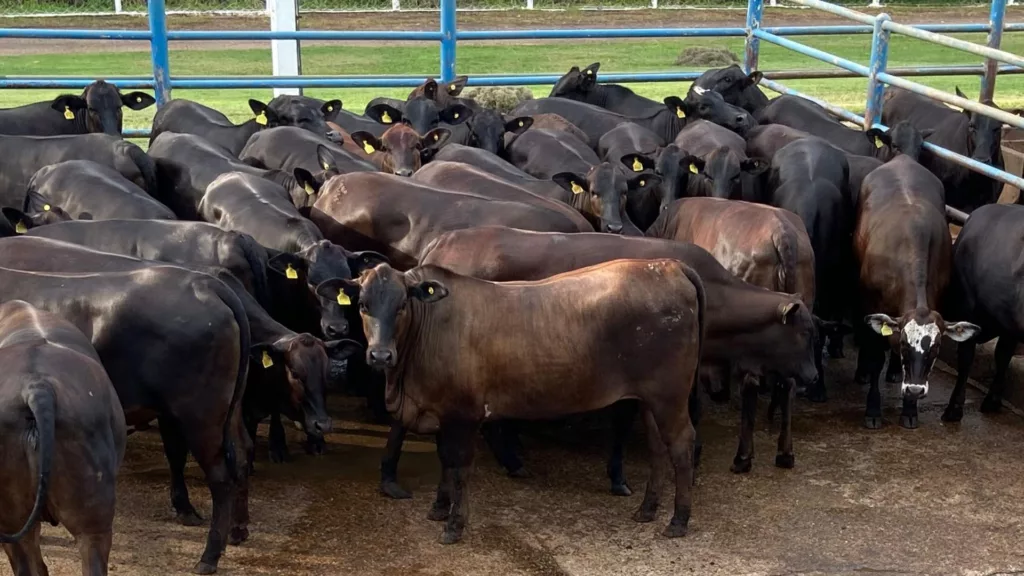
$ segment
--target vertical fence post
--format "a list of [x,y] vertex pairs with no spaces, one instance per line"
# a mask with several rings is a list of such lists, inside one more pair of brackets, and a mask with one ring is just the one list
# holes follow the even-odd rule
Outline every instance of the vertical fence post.
[[885,72],[887,65],[887,59],[890,36],[890,31],[883,29],[883,23],[891,19],[888,14],[882,13],[875,17],[869,68],[866,111],[864,117],[864,131],[868,130],[875,124],[880,122],[885,85],[877,80],[877,74]]
[[442,82],[451,82],[455,77],[456,53],[456,0],[440,0],[440,30],[442,37],[440,44],[440,53],[441,69],[440,74]]
[[[301,74],[300,46],[297,40],[275,40],[271,40],[272,56],[272,68],[274,76],[297,76]],[[298,4],[297,0],[268,0],[267,4],[270,17],[270,31],[284,31],[293,32],[297,30],[297,22]],[[301,89],[293,87],[287,88],[274,88],[274,96],[289,95],[301,95]]]
[[154,81],[154,94],[158,107],[167,103],[171,98],[171,88],[169,66],[169,55],[165,8],[164,0],[148,0],[148,11],[151,39],[151,53]]
[[[998,49],[1000,46],[1004,23],[1006,0],[992,0],[990,14],[990,30],[987,43],[989,47]],[[998,72],[999,62],[988,58],[985,63],[985,70],[982,82],[979,101],[984,102],[991,102],[993,98],[996,80]]]
[[400,0],[392,0],[392,10],[395,11],[399,11],[400,9]]
[[748,74],[757,69],[758,65],[759,47],[759,39],[753,35],[753,31],[760,28],[763,12],[763,0],[748,0],[748,6],[746,22],[746,30],[747,34],[745,48],[745,53],[744,70]]
[[526,4],[526,8],[531,10],[534,9],[534,0],[527,0]]
[[117,15],[121,13],[123,9],[122,4],[122,0],[114,0],[114,11]]

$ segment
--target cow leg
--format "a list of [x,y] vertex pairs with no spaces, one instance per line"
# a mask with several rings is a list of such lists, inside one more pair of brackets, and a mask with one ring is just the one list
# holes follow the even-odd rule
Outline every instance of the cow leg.
[[673,410],[668,406],[660,406],[649,412],[660,436],[654,436],[663,443],[674,468],[675,476],[675,496],[673,516],[662,534],[670,538],[682,537],[687,534],[692,504],[691,492],[694,478],[694,452],[696,440],[696,431],[689,418],[683,415],[683,410]]
[[40,525],[38,522],[20,542],[3,546],[11,565],[14,576],[48,576],[48,571],[42,557],[39,544],[40,532]]
[[[814,361],[818,373],[815,382],[811,384],[806,393],[808,400],[818,403],[827,401],[827,394],[825,380],[825,374],[823,358],[824,338],[823,330],[819,329],[816,336],[816,342],[814,350]],[[840,354],[842,349],[842,343],[840,340],[839,344]]]
[[[193,569],[195,574],[212,574],[216,572],[219,560],[227,544],[228,534],[232,527],[233,511],[239,488],[247,483],[247,479],[238,475],[244,475],[244,470],[230,470],[229,461],[225,452],[229,449],[236,453],[238,447],[248,449],[248,446],[238,446],[247,444],[243,438],[231,438],[229,442],[225,442],[223,430],[218,426],[200,422],[182,422],[182,429],[187,430],[189,448],[205,475],[212,499],[211,523],[205,548],[200,560]],[[239,430],[234,430],[231,436],[238,436]],[[225,444],[235,444],[234,448]]]
[[888,366],[886,372],[886,383],[893,383],[902,382],[903,374],[900,355],[895,349],[890,349]]
[[650,470],[650,476],[646,488],[644,498],[640,506],[633,516],[634,520],[638,522],[650,522],[654,520],[657,510],[660,505],[660,498],[664,488],[664,482],[667,470],[665,465],[668,457],[667,445],[664,440],[651,408],[645,402],[643,414],[649,448]]
[[188,451],[185,437],[180,424],[170,414],[157,419],[166,457],[169,464],[171,475],[171,502],[178,522],[186,526],[200,526],[205,522],[191,504],[184,476],[184,470]]
[[[269,430],[269,454],[271,462],[280,463],[289,461],[290,457],[287,444],[284,427],[282,421],[280,412],[276,410],[271,410]],[[253,439],[255,439],[255,434],[252,435]]]
[[440,455],[444,466],[451,470],[451,509],[444,529],[440,538],[441,544],[452,544],[461,540],[469,516],[468,495],[468,479],[474,454],[476,424],[471,422],[456,422],[441,424],[448,429],[444,432],[445,439],[440,450]]
[[972,339],[957,345],[957,377],[956,384],[952,392],[947,406],[941,418],[946,422],[957,422],[962,421],[967,381],[976,353],[976,341]]
[[112,542],[112,532],[108,531],[100,534],[76,534],[75,537],[80,553],[83,576],[107,576],[109,556]]
[[1002,400],[1007,371],[1017,344],[1016,339],[1003,335],[998,339],[994,355],[995,366],[996,370],[992,384],[980,407],[982,413],[998,413],[1002,408]]
[[522,462],[516,454],[515,446],[517,438],[517,428],[513,420],[497,422],[493,421],[484,423],[481,427],[482,433],[488,445],[499,464],[505,469],[509,477],[518,478],[525,478],[530,477],[530,473],[526,470]]
[[839,359],[840,358],[845,358],[843,336],[843,331],[836,329],[831,331],[827,336],[828,340],[827,349],[829,358]]
[[397,481],[397,468],[403,443],[408,430],[397,421],[392,421],[385,449],[385,453],[381,461],[381,471],[380,492],[387,497],[394,499],[410,499],[412,494],[400,486]]
[[777,467],[789,469],[793,468],[795,464],[792,439],[792,410],[795,400],[795,381],[790,378],[781,378],[777,392],[780,399],[781,413],[781,420],[780,433],[778,438],[777,453],[775,463]]
[[437,454],[441,467],[441,474],[436,491],[435,499],[429,512],[426,519],[433,521],[446,521],[450,514],[452,502],[451,497],[453,471],[451,467],[447,465],[444,455],[447,449],[444,445],[446,441],[445,431],[442,427],[436,435]]
[[872,429],[880,429],[882,425],[882,418],[881,397],[879,387],[879,382],[885,358],[885,351],[887,340],[880,336],[866,338],[860,355],[866,362],[865,368],[868,379],[869,389],[866,402],[865,421],[865,427]]
[[[249,532],[248,527],[250,519],[249,512],[249,476],[247,472],[253,465],[249,463],[240,468],[235,499],[232,508],[233,517],[228,541],[229,545],[239,545],[249,538]],[[238,432],[240,438],[247,443],[248,449],[243,452],[249,454],[254,452],[254,442],[244,427],[240,425]]]
[[733,473],[745,473],[751,471],[753,452],[753,437],[758,397],[758,378],[751,373],[743,374],[741,416],[741,426],[739,446],[731,468]]
[[702,403],[698,387],[694,386],[691,390],[688,407],[691,423],[695,431],[694,450],[693,456],[694,478],[700,462],[702,451],[702,442],[699,425],[702,418]]
[[624,445],[632,428],[639,406],[638,402],[634,400],[622,400],[612,405],[612,447],[606,469],[607,474],[611,484],[611,494],[619,496],[629,496],[633,493],[626,481],[623,468],[624,452]]
[[904,395],[902,402],[902,410],[900,418],[900,423],[901,427],[909,429],[917,429],[919,420],[918,417],[918,398],[915,396]]

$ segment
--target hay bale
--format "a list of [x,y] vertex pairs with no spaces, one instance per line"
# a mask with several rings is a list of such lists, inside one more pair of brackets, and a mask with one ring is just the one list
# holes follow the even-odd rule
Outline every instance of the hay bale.
[[700,67],[708,68],[713,67],[722,67],[734,64],[738,64],[740,61],[739,57],[727,48],[719,47],[704,47],[698,46],[684,49],[677,59],[675,65],[679,66]]
[[525,87],[474,87],[465,91],[463,96],[474,100],[482,106],[494,109],[504,114],[510,112],[523,101],[533,99],[532,91]]

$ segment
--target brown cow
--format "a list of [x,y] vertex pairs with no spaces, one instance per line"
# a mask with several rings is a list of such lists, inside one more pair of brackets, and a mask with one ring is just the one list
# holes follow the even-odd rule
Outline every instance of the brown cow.
[[433,158],[434,153],[447,142],[451,135],[450,129],[436,128],[421,136],[409,125],[398,123],[389,128],[379,139],[368,132],[359,131],[351,134],[350,138],[364,158],[375,164],[383,172],[405,177],[410,176]]
[[579,228],[574,221],[555,211],[523,203],[493,200],[481,196],[444,191],[391,175],[376,173],[355,173],[336,176],[324,186],[310,216],[328,240],[354,250],[374,250],[381,253],[397,268],[406,269],[416,266],[423,248],[438,235],[447,231],[481,225],[500,225],[540,231],[575,232]]
[[928,376],[939,351],[941,334],[960,342],[970,339],[980,328],[967,322],[947,324],[937,309],[950,280],[952,242],[945,216],[944,188],[941,181],[917,161],[923,139],[921,134],[907,122],[900,122],[887,133],[872,129],[868,136],[880,139],[885,152],[898,151],[898,155],[869,174],[864,180],[859,200],[857,224],[854,235],[854,251],[859,263],[861,311],[866,314],[865,322],[877,335],[862,326],[861,352],[858,361],[858,381],[866,377],[870,386],[865,415],[865,426],[874,430],[882,426],[879,380],[887,346],[891,351],[887,382],[902,381],[901,392],[903,403],[900,425],[907,428],[918,427],[918,399],[928,394]]
[[453,543],[460,539],[468,517],[466,479],[472,462],[476,428],[487,419],[520,418],[543,419],[602,408],[629,397],[643,402],[651,453],[652,474],[643,503],[634,518],[642,522],[653,521],[663,484],[666,451],[675,467],[676,488],[674,514],[663,534],[669,537],[685,536],[690,515],[694,433],[688,410],[690,392],[698,367],[704,327],[704,291],[698,275],[680,262],[667,260],[620,260],[556,276],[540,282],[491,283],[455,274],[434,266],[420,267],[403,274],[383,264],[364,274],[359,281],[334,280],[332,288],[358,301],[368,342],[367,362],[386,373],[386,407],[404,426],[422,433],[437,433],[442,479],[430,518],[447,520],[440,542]]
[[71,323],[16,299],[0,305],[0,363],[4,368],[0,380],[0,485],[0,538],[15,575],[44,575],[48,573],[40,551],[40,519],[65,526],[75,539],[81,557],[82,575],[105,576],[112,539],[116,477],[125,452],[126,425],[120,402],[90,340]]

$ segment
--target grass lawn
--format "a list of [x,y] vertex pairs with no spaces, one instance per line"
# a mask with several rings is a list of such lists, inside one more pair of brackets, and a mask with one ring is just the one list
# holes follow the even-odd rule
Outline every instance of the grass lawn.
[[[743,40],[721,39],[628,40],[595,42],[561,42],[498,45],[492,44],[459,45],[457,70],[461,74],[506,73],[562,73],[574,64],[583,65],[600,60],[603,72],[674,70],[673,62],[684,47],[716,44],[742,55]],[[319,46],[303,48],[303,69],[306,74],[402,74],[437,75],[438,51],[434,44],[406,44],[383,46]],[[8,56],[1,59],[4,75],[82,75],[99,77],[117,75],[145,75],[151,72],[148,52],[76,53],[72,54]],[[267,75],[271,74],[270,48],[199,51],[171,51],[171,69],[173,75]],[[894,35],[889,58],[890,66],[961,64],[979,64],[981,59],[973,55]],[[174,96],[196,100],[218,109],[237,121],[250,117],[247,98],[270,99],[271,90],[175,90]],[[855,110],[863,110],[866,80],[859,79],[788,81],[790,86]],[[870,36],[866,35],[801,37],[799,41],[864,64],[868,61]],[[359,111],[375,96],[404,97],[410,89],[313,89],[306,92],[310,96],[342,98],[346,109]],[[829,65],[763,42],[760,59],[763,69],[828,68]],[[1024,76],[1006,76],[998,81],[997,103],[1005,107],[1024,107]],[[0,107],[10,107],[54,97],[61,91],[47,90],[0,90]],[[917,80],[949,92],[958,84],[968,96],[977,96],[979,77],[936,77]],[[630,86],[640,94],[657,99],[686,91],[685,83],[649,83]],[[141,112],[126,112],[125,127],[140,128],[149,126],[154,109]],[[1006,34],[1003,40],[1003,49],[1015,53],[1024,53],[1024,35]],[[975,42],[985,42],[984,34],[965,34],[958,37]],[[549,86],[532,86],[535,96],[546,96]]]

